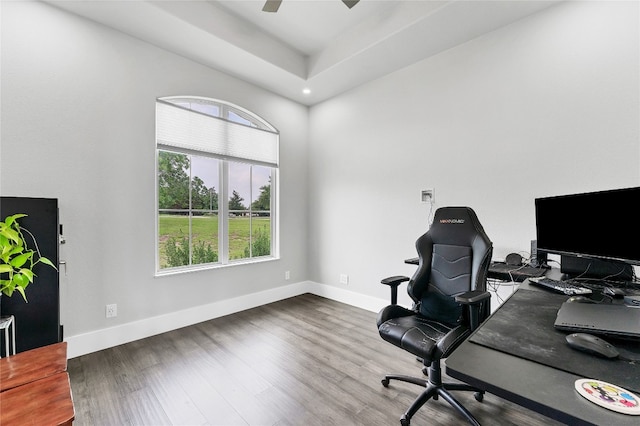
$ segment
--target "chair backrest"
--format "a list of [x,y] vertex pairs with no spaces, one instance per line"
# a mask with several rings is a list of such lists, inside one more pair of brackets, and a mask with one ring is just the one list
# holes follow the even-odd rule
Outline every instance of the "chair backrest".
[[473,210],[468,207],[442,207],[435,212],[434,220],[429,230],[416,241],[416,247],[419,257],[419,266],[408,285],[408,293],[415,303],[421,314],[429,318],[452,324],[459,323],[462,318],[462,310],[459,303],[454,300],[455,295],[474,290],[486,290],[486,278],[492,254],[492,244]]

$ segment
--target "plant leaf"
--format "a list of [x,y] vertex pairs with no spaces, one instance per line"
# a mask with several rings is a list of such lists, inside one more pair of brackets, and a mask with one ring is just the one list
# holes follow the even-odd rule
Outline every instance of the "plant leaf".
[[8,226],[11,226],[16,220],[21,218],[24,217],[28,217],[26,216],[28,215],[19,213],[17,214],[11,215],[6,217],[5,222]]
[[9,257],[10,256],[13,256],[23,252],[24,251],[24,247],[14,247],[13,249],[8,252]]
[[20,269],[19,273],[25,276],[29,281],[29,282],[33,283],[33,280],[35,275],[30,269],[24,268],[22,269]]
[[10,265],[6,264],[0,264],[0,273],[5,273],[13,271],[14,268]]
[[14,275],[12,281],[16,286],[17,287],[25,288],[29,283],[30,282],[28,278],[24,275],[19,273],[15,274]]
[[25,292],[23,287],[19,287],[19,285],[16,289],[22,296],[26,303],[28,303]]
[[31,251],[24,253],[17,256],[13,258],[10,262],[11,266],[18,268],[22,267],[33,255],[33,254],[34,253]]
[[16,245],[22,246],[23,244],[22,239],[17,231],[13,229],[7,227],[2,229],[2,235],[8,239],[14,241]]
[[14,291],[15,287],[15,285],[10,282],[7,283],[7,284],[2,287],[2,292],[9,297],[11,297]]
[[52,267],[57,270],[56,266],[47,258],[45,257],[41,257],[37,260]]

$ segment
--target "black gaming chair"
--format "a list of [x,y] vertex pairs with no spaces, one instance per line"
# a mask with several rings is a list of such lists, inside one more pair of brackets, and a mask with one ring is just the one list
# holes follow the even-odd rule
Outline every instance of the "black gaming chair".
[[[442,382],[440,360],[451,354],[490,313],[490,293],[485,291],[487,274],[492,254],[492,245],[474,211],[467,207],[444,207],[436,211],[433,223],[429,230],[416,241],[416,247],[419,257],[419,266],[412,278],[397,276],[384,279],[382,283],[390,286],[392,303],[379,312],[377,322],[380,335],[383,339],[416,356],[424,363],[423,373],[428,374],[428,379],[398,375],[387,375],[381,382],[386,388],[391,380],[399,380],[427,387],[401,418],[401,426],[409,425],[411,417],[431,398],[436,399],[441,396],[472,424],[480,425],[471,413],[450,394],[450,390],[461,390],[474,391],[477,400],[482,401],[484,392],[467,384]],[[413,310],[397,305],[397,286],[408,280],[408,293],[414,302]]]

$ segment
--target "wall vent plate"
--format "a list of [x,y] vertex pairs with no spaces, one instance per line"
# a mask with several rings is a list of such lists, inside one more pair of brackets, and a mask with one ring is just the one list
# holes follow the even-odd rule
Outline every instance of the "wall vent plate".
[[434,198],[434,189],[427,189],[421,191],[421,201],[426,203],[427,202],[434,203],[435,199]]

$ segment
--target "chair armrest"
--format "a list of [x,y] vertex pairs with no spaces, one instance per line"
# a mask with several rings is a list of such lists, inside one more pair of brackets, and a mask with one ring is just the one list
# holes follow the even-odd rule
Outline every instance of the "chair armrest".
[[455,296],[456,301],[469,307],[469,323],[471,331],[475,330],[481,322],[483,322],[490,313],[490,301],[491,295],[488,291],[474,290]]
[[491,297],[491,294],[487,291],[477,290],[466,292],[455,297],[456,301],[463,304],[477,304]]
[[391,304],[396,306],[397,302],[397,288],[402,282],[409,281],[409,277],[403,276],[392,276],[381,280],[381,283],[389,286],[391,290]]

